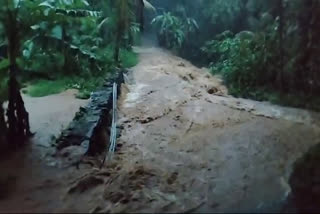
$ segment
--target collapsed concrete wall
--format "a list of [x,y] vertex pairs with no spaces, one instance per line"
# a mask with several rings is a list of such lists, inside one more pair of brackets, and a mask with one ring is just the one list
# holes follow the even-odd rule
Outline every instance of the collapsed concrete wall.
[[105,84],[96,92],[92,93],[90,102],[87,107],[81,108],[69,126],[69,128],[65,130],[57,140],[56,145],[57,150],[60,151],[68,147],[75,146],[80,146],[86,148],[86,155],[93,156],[100,153],[104,151],[108,145],[109,141],[110,132],[110,128],[112,120],[112,116],[110,113],[112,109],[113,83],[117,83],[118,96],[120,93],[121,84],[125,82],[124,81],[123,74],[128,72],[124,70],[117,69],[111,76],[106,78]]

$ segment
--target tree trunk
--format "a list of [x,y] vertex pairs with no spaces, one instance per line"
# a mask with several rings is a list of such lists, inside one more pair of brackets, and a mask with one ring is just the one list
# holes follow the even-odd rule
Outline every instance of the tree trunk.
[[143,32],[144,30],[144,4],[143,0],[136,0],[137,14],[137,22],[140,23],[140,32]]
[[62,26],[62,53],[64,57],[64,61],[63,70],[65,73],[69,74],[70,70],[73,70],[71,69],[70,68],[70,57],[67,49],[65,45],[67,38],[66,27],[63,23]]
[[30,131],[29,121],[29,117],[28,113],[25,108],[23,100],[21,95],[20,90],[19,84],[16,79],[16,65],[11,65],[10,68],[9,91],[9,101],[7,113],[8,119],[8,138],[10,142],[13,146],[17,146],[22,144],[27,138],[33,134]]
[[319,6],[320,8],[320,3],[318,0],[314,0],[313,2],[312,0],[311,11],[312,17],[310,21],[309,45],[311,53],[311,56],[309,62],[310,66],[310,73],[307,80],[309,87],[309,92],[311,96],[317,96],[318,93],[319,95],[320,89],[320,85],[319,64],[320,62],[319,57],[319,50],[320,44],[319,39],[320,33],[319,29],[320,25],[319,23],[320,21],[320,17],[319,13],[320,11]]
[[284,11],[283,0],[278,0],[278,4],[279,24],[279,71],[277,75],[277,81],[276,79],[277,86],[280,91],[283,91],[283,73],[284,65],[283,60],[284,54],[283,41],[284,23]]
[[8,87],[9,91],[8,95],[9,101],[7,113],[8,119],[8,140],[12,146],[16,146],[20,145],[25,141],[27,137],[33,135],[30,131],[29,122],[29,118],[28,113],[25,109],[23,100],[21,96],[19,84],[16,77],[17,73],[17,67],[16,60],[19,50],[19,45],[20,41],[19,36],[19,30],[18,23],[16,17],[16,13],[8,12],[9,21],[8,22],[7,31],[6,29],[8,40],[8,53],[10,65],[9,70],[9,83]]
[[122,30],[123,28],[122,23],[118,23],[118,25],[116,35],[115,47],[114,54],[114,60],[118,65],[120,62],[120,47],[123,34],[123,30]]
[[133,48],[132,47],[134,44],[134,34],[133,36],[132,32],[128,32],[128,48],[129,50]]
[[309,92],[307,78],[309,76],[310,72],[310,65],[309,67],[311,56],[312,58],[312,48],[310,45],[310,34],[312,33],[311,26],[312,14],[312,10],[313,0],[305,0],[301,2],[301,7],[298,19],[299,33],[300,40],[299,44],[300,56],[298,57],[297,64],[297,68],[295,78],[295,85],[298,90],[307,93]]
[[118,37],[120,37],[119,34],[121,33],[117,33],[115,45],[114,56],[114,61],[118,64],[120,61],[119,57],[120,47],[121,38]]
[[4,115],[4,110],[2,106],[2,104],[4,103],[0,102],[0,131],[1,129],[0,136],[0,147],[1,149],[3,145],[4,146],[7,142],[7,126]]

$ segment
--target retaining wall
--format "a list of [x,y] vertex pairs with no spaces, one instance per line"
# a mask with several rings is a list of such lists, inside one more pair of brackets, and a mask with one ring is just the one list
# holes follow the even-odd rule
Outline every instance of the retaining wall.
[[69,126],[69,128],[62,132],[61,136],[57,139],[56,143],[56,147],[58,151],[71,146],[80,146],[85,147],[87,151],[85,155],[93,156],[100,153],[104,151],[109,144],[110,128],[112,120],[111,112],[112,108],[113,82],[117,83],[118,97],[120,93],[121,84],[124,83],[124,79],[123,74],[128,72],[126,70],[122,69],[123,70],[117,69],[111,76],[106,78],[106,83],[97,91],[91,94],[91,100],[87,107],[81,109],[76,115],[74,119]]

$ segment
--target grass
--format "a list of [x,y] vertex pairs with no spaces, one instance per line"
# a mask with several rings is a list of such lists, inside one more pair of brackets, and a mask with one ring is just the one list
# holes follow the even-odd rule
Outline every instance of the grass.
[[89,76],[72,76],[66,77],[55,80],[35,80],[29,83],[29,86],[22,91],[32,97],[41,97],[59,93],[65,90],[70,89],[75,89],[80,90],[76,98],[85,99],[89,99],[91,92],[95,90],[103,84],[104,78],[92,76],[88,77]]
[[[137,65],[138,61],[138,54],[130,50],[125,49],[121,49],[120,52],[120,59],[122,67],[127,68],[133,67],[133,66]],[[105,55],[109,62],[113,60],[114,52],[114,51],[112,47],[109,47],[104,50],[105,51]]]
[[63,80],[57,80],[53,81],[49,80],[37,80],[30,82],[30,84],[23,92],[33,97],[41,97],[59,93],[63,91],[67,88],[66,85],[66,79],[61,79]]

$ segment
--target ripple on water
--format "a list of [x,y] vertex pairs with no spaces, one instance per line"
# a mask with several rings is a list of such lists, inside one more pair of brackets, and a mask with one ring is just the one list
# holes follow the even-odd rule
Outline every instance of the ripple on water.
[[129,86],[129,88],[130,92],[128,93],[124,102],[124,107],[126,108],[135,107],[137,103],[139,103],[143,100],[139,99],[141,100],[138,99],[141,98],[143,94],[143,89],[147,87],[149,85],[143,84],[137,84]]

